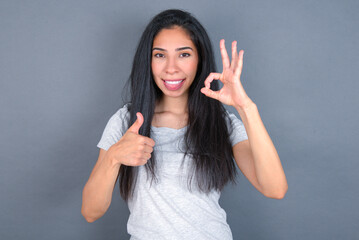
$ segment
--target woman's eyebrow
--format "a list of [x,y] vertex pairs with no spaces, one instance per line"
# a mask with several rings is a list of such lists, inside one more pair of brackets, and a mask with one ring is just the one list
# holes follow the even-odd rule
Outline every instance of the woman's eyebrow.
[[[180,51],[188,49],[193,51],[194,50],[190,47],[183,47],[175,49],[175,51]],[[166,51],[168,50],[161,48],[156,47],[152,49],[152,51],[156,50],[168,52]]]

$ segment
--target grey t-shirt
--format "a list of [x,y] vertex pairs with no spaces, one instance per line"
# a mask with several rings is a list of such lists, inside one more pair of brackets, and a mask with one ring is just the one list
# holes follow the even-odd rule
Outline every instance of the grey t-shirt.
[[[195,179],[194,177],[191,183],[191,191],[189,191],[187,179],[191,165],[191,157],[186,157],[183,162],[183,137],[187,127],[179,129],[175,129],[164,127],[157,127],[151,126],[151,137],[155,142],[154,151],[156,155],[157,173],[158,182],[153,181],[151,186],[150,183],[151,176],[147,179],[146,171],[144,166],[139,166],[139,172],[133,198],[128,203],[130,214],[127,225],[127,231],[131,236],[131,240],[191,239],[200,240],[225,240],[233,239],[231,230],[226,220],[226,213],[219,205],[220,192],[213,190],[207,195],[198,191]],[[127,104],[121,108],[111,117],[106,126],[100,141],[97,146],[106,150],[112,145],[118,141],[126,131],[128,127],[129,111],[128,113]],[[227,125],[232,122],[233,130],[230,139],[232,146],[241,141],[248,139],[243,123],[234,114],[227,112]]]

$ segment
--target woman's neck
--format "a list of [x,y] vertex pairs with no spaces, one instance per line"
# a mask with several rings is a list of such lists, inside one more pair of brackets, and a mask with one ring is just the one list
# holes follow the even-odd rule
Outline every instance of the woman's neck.
[[170,112],[176,114],[186,114],[188,111],[188,105],[187,107],[188,98],[187,96],[179,97],[175,98],[166,96],[162,96],[162,98],[156,103],[155,112],[155,113]]

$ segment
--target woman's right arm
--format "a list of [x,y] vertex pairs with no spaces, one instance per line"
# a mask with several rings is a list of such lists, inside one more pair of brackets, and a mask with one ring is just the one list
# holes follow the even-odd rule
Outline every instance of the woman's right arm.
[[82,197],[82,206],[81,213],[88,222],[93,222],[103,216],[111,204],[112,195],[121,165],[132,166],[138,166],[146,164],[152,153],[155,142],[150,138],[139,135],[139,130],[144,120],[142,114],[138,112],[136,121],[126,132],[117,143],[113,144],[108,150],[100,149],[98,160],[83,190]]
[[82,195],[82,207],[81,212],[85,219],[89,222],[93,222],[104,215],[111,203],[112,195],[118,175],[121,164],[115,162],[113,158],[111,157],[110,152],[103,149],[100,149],[99,157],[95,166],[83,190]]

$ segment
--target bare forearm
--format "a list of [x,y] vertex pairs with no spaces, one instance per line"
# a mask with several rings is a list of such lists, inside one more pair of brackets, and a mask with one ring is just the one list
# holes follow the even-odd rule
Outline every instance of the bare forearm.
[[103,160],[90,177],[83,190],[82,199],[82,213],[88,222],[92,222],[104,215],[111,203],[113,190],[116,182],[120,166],[119,164],[116,165],[112,163],[110,158],[107,153]]
[[287,190],[288,187],[285,175],[281,163],[280,159],[269,135],[262,121],[256,105],[252,102],[245,108],[236,108],[242,120],[246,130],[253,155],[256,175],[259,183],[265,193],[269,196],[283,196]]

